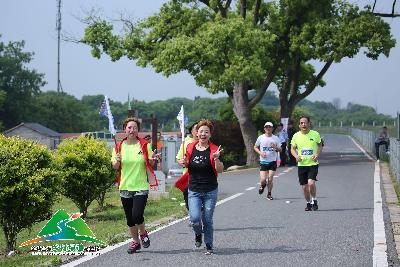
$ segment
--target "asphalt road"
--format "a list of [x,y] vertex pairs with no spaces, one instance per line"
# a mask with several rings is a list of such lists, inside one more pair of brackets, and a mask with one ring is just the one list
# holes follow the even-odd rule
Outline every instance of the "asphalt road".
[[325,135],[326,145],[321,158],[317,186],[317,195],[319,203],[319,211],[304,212],[305,201],[297,179],[297,167],[284,167],[278,169],[277,176],[274,180],[273,201],[267,201],[265,193],[260,196],[258,190],[259,173],[257,169],[253,169],[224,173],[219,178],[219,198],[223,199],[232,196],[237,196],[217,206],[214,215],[214,244],[215,254],[211,256],[204,255],[204,248],[196,249],[194,245],[194,235],[186,219],[150,235],[151,245],[148,249],[142,249],[140,253],[130,255],[126,253],[127,245],[121,246],[111,251],[78,265],[81,266],[247,266],[372,266],[373,260],[372,255],[374,238],[373,219],[373,192],[374,164],[354,144],[348,136],[340,135]]

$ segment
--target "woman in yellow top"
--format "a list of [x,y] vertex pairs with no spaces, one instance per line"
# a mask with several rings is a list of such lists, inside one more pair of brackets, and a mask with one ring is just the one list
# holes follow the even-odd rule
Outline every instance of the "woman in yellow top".
[[[189,127],[189,131],[191,134],[187,136],[186,137],[184,140],[184,148],[182,144],[181,144],[180,148],[176,156],[176,162],[179,163],[179,161],[184,159],[186,154],[187,148],[188,145],[193,142],[198,140],[197,131],[197,123],[199,122],[195,122]],[[184,197],[185,203],[187,210],[189,209],[188,204],[188,187],[185,188],[183,192],[182,192]],[[187,168],[184,168],[184,175],[187,171]]]
[[138,137],[138,133],[140,129],[140,122],[135,118],[127,118],[122,126],[127,136],[119,144],[114,147],[112,158],[112,164],[114,169],[118,169],[118,182],[120,195],[130,233],[132,238],[132,241],[128,249],[128,253],[133,253],[140,249],[139,237],[144,248],[150,247],[150,242],[147,231],[145,229],[143,216],[149,192],[149,187],[155,187],[159,184],[153,172],[152,166],[154,162],[156,154],[151,149],[151,145],[147,143],[144,139]]

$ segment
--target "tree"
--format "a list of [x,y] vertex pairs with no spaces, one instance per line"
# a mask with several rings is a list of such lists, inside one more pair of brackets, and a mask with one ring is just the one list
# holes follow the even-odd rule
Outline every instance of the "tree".
[[33,58],[33,53],[27,52],[23,52],[24,42],[10,42],[7,45],[0,41],[0,91],[3,96],[3,104],[0,108],[0,119],[6,129],[14,126],[25,120],[30,113],[30,109],[32,105],[32,98],[40,92],[40,87],[46,83],[43,80],[44,75],[36,72],[36,70],[29,70],[26,66]]
[[52,161],[51,154],[45,146],[38,145],[33,142],[15,137],[6,137],[0,134],[0,224],[4,231],[8,251],[15,250],[17,235],[22,229],[30,228],[36,223],[51,217],[51,210],[53,203],[58,199],[59,178],[52,166]]
[[337,110],[341,109],[341,99],[337,97],[336,97],[332,100],[332,104]]
[[[73,96],[65,93],[60,93],[53,91],[39,93],[32,101],[32,105],[30,114],[26,116],[30,121],[34,121],[42,124],[56,131],[63,132],[78,132],[99,130],[102,124],[98,113],[98,109],[93,109],[89,106],[84,105],[82,101],[80,101]],[[101,101],[98,104],[99,107]]]
[[[256,165],[258,158],[253,148],[257,133],[255,126],[251,119],[251,111],[262,98],[271,83],[275,82],[280,90],[281,114],[285,117],[290,116],[295,105],[314,90],[317,85],[322,85],[322,77],[334,61],[339,62],[342,57],[351,55],[357,52],[361,44],[367,47],[367,54],[374,58],[381,53],[387,54],[394,42],[390,37],[388,25],[368,12],[361,12],[355,7],[342,0],[287,0],[273,1],[266,3],[260,0],[242,0],[231,6],[232,0],[201,0],[197,1],[183,0],[172,0],[162,6],[158,13],[136,23],[124,19],[124,34],[120,36],[114,34],[112,24],[98,17],[93,16],[88,19],[88,26],[82,41],[92,47],[92,55],[99,58],[103,52],[108,54],[114,62],[124,56],[136,61],[137,65],[144,67],[148,65],[167,76],[182,71],[186,71],[193,76],[197,84],[204,87],[211,93],[226,92],[230,99],[241,130],[246,149],[247,165]],[[311,65],[305,63],[313,59],[326,60],[326,64],[316,76]],[[249,97],[250,90],[255,90],[255,97]]]
[[[281,12],[276,12],[277,25],[286,25],[290,29],[286,35],[286,44],[282,47],[287,51],[275,81],[278,86],[281,109],[281,117],[290,117],[295,106],[314,91],[319,85],[324,87],[325,83],[322,79],[333,63],[338,63],[345,57],[352,58],[362,49],[368,58],[377,59],[380,54],[389,55],[389,51],[396,44],[390,33],[390,26],[380,18],[375,16],[370,11],[360,11],[357,6],[351,5],[344,1],[318,1],[317,5],[315,1],[288,1],[289,4],[283,6],[278,10],[287,12],[289,16],[280,16]],[[316,62],[323,66],[316,73]]]
[[106,143],[98,140],[82,136],[75,139],[64,140],[57,148],[55,160],[62,179],[62,194],[71,199],[79,208],[83,218],[87,216],[87,210],[92,201],[96,199],[105,191],[111,187],[115,182],[114,172],[111,166],[111,150],[107,147]]
[[[376,6],[377,0],[374,0],[373,6],[372,7],[372,11],[375,16],[384,17],[389,17],[391,18],[400,17],[400,14],[396,13],[395,14],[395,9],[396,1],[398,0],[392,0],[392,6],[391,13],[383,12],[385,13],[379,12],[375,12],[375,8]],[[370,10],[371,8],[371,6],[367,6],[367,9]]]

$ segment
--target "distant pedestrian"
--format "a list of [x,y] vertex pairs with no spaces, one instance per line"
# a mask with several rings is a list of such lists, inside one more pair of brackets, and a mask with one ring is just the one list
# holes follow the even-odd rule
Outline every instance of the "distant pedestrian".
[[322,145],[320,135],[318,132],[310,129],[310,118],[303,115],[300,119],[300,131],[295,134],[294,135],[291,141],[291,152],[298,164],[298,170],[299,182],[303,189],[303,192],[307,203],[305,211],[318,210],[318,204],[316,194],[316,184],[319,164],[318,160],[321,152],[322,152]]
[[151,136],[150,135],[146,135],[144,138],[147,142],[147,143],[151,144],[152,140],[151,141]]
[[279,138],[281,144],[280,161],[280,166],[284,167],[285,166],[287,162],[286,147],[287,147],[288,135],[287,131],[283,128],[283,124],[281,123],[280,122],[277,126],[275,135]]
[[154,162],[156,155],[155,151],[152,151],[151,146],[146,140],[138,137],[138,133],[140,129],[140,122],[135,118],[127,118],[123,124],[123,128],[127,136],[114,147],[112,155],[112,164],[114,169],[118,169],[118,183],[121,200],[132,240],[127,252],[131,254],[141,249],[140,240],[143,247],[146,248],[150,246],[150,240],[144,225],[144,212],[146,205],[149,192],[149,186],[158,186],[158,182],[154,173],[152,166]]
[[278,152],[281,152],[281,145],[280,141],[278,137],[272,134],[273,128],[273,124],[270,122],[266,122],[264,125],[264,134],[259,136],[256,141],[254,146],[254,150],[260,155],[260,183],[259,194],[263,193],[266,186],[268,190],[267,197],[268,200],[273,200],[272,194],[273,182],[273,177],[276,171],[277,165]]
[[291,153],[291,141],[293,137],[293,136],[297,131],[294,127],[293,119],[288,121],[287,132],[288,136],[287,149],[289,155],[288,160],[288,165],[291,166],[295,166],[296,164],[296,160]]
[[206,255],[213,255],[213,215],[217,200],[218,188],[218,183],[217,179],[218,173],[222,172],[224,167],[220,158],[221,148],[210,142],[210,138],[213,132],[213,124],[208,120],[200,120],[197,126],[199,140],[188,144],[185,160],[179,161],[183,166],[188,168],[188,172],[190,176],[189,183],[188,197],[190,220],[192,224],[195,235],[195,246],[199,248],[202,244],[202,233],[204,233],[204,240],[206,247]]
[[377,160],[379,161],[380,158],[379,153],[379,147],[382,145],[386,146],[385,147],[385,152],[387,153],[389,150],[389,135],[388,130],[386,126],[384,126],[378,135],[375,141],[375,151]]
[[[195,122],[188,129],[190,133],[189,135],[185,137],[184,142],[184,148],[181,143],[181,145],[179,150],[176,156],[176,161],[178,162],[184,160],[188,145],[193,142],[198,140],[197,131],[197,122]],[[186,185],[181,188],[182,187],[180,186],[176,186],[180,189],[181,189],[183,194],[185,202],[185,205],[188,211],[189,208],[188,203],[188,182],[187,185]],[[180,184],[180,179],[185,179],[185,177],[180,177],[177,181],[175,185]],[[187,168],[184,168],[183,173],[184,176],[187,175]]]

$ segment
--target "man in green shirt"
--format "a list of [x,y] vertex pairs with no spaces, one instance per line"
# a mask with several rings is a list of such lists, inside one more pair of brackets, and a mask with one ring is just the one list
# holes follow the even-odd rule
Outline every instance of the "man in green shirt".
[[318,210],[318,205],[316,195],[316,184],[319,164],[318,160],[321,152],[322,152],[322,145],[320,136],[318,132],[310,129],[310,118],[305,116],[301,116],[299,125],[300,131],[295,133],[291,141],[291,154],[297,159],[299,182],[302,187],[307,204],[305,211]]

